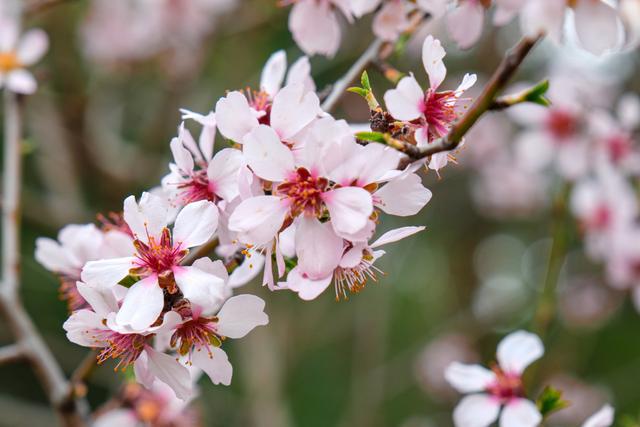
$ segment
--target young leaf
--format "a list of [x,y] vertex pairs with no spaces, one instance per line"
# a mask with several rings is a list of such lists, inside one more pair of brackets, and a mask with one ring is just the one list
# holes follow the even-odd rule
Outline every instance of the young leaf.
[[542,392],[538,398],[536,402],[539,410],[543,417],[546,417],[552,413],[560,410],[566,408],[570,403],[562,398],[562,391],[556,389],[548,385]]
[[355,137],[361,140],[383,143],[386,143],[386,139],[384,134],[379,132],[368,132],[364,131],[366,132],[360,132],[356,133]]

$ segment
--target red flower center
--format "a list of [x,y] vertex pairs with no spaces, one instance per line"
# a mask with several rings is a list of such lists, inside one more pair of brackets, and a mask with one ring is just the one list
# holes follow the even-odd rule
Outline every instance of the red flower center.
[[507,373],[498,367],[496,366],[492,368],[496,376],[496,381],[487,388],[487,392],[502,402],[506,402],[512,399],[524,397],[524,389],[520,375],[511,373]]
[[213,184],[209,181],[206,170],[198,170],[193,173],[189,180],[178,185],[179,190],[181,190],[181,195],[182,203],[186,205],[187,204],[202,200],[206,200],[216,203],[218,199],[214,191]]
[[120,359],[114,370],[116,370],[121,367],[123,371],[130,365],[134,363],[143,351],[146,344],[151,335],[147,336],[136,334],[121,334],[114,331],[100,331],[94,338],[97,340],[95,341],[108,344],[97,354],[97,361],[99,365],[110,359]]
[[195,319],[191,319],[182,324],[174,333],[171,338],[170,343],[172,347],[177,347],[178,353],[184,356],[193,350],[200,351],[204,348],[211,354],[210,346],[214,346],[219,347],[225,338],[217,334],[216,329],[217,318],[212,318],[200,317]]
[[318,217],[322,215],[323,209],[322,195],[328,188],[329,182],[326,178],[313,176],[306,168],[301,167],[296,170],[295,174],[281,184],[277,186],[275,193],[286,197],[291,203],[291,216],[294,217],[304,213],[311,214]]
[[557,140],[564,140],[572,136],[576,133],[578,126],[578,121],[574,114],[566,110],[558,109],[553,109],[547,117],[546,124],[548,130]]
[[153,236],[149,236],[149,243],[147,244],[138,239],[134,241],[134,245],[137,251],[135,263],[137,267],[130,270],[131,274],[144,277],[157,273],[161,287],[167,287],[170,293],[175,293],[174,286],[175,282],[173,278],[173,267],[178,266],[180,262],[188,253],[188,249],[182,249],[180,245],[174,246],[172,240],[170,231],[165,227],[158,243]]
[[610,158],[614,163],[617,163],[624,159],[631,151],[632,145],[632,141],[628,135],[622,134],[619,134],[612,136],[606,140],[606,145],[608,149]]
[[457,100],[454,91],[436,92],[432,89],[429,89],[425,96],[424,114],[429,127],[429,141],[445,136],[448,132],[452,124],[457,118],[455,107]]

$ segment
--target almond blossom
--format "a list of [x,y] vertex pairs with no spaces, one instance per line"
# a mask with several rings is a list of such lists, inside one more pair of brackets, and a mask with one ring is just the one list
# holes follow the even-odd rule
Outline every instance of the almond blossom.
[[29,95],[35,92],[38,84],[33,76],[26,68],[38,62],[44,55],[48,48],[48,38],[45,32],[39,29],[29,30],[20,37],[20,30],[17,22],[7,16],[0,16],[0,88],[6,88],[12,92]]
[[524,370],[543,355],[544,347],[539,337],[525,331],[517,331],[508,335],[497,346],[497,364],[490,370],[478,365],[471,365],[454,362],[445,370],[445,378],[458,391],[469,395],[463,398],[454,410],[453,417],[456,427],[488,427],[500,418],[500,425],[504,427],[536,427],[542,420],[542,416],[534,402],[526,398],[522,377]]
[[211,238],[216,230],[218,219],[218,210],[214,203],[205,200],[189,204],[178,213],[172,232],[168,229],[169,208],[168,203],[161,198],[145,192],[138,203],[132,195],[124,201],[124,218],[131,230],[135,239],[131,248],[134,255],[120,258],[91,261],[84,266],[81,276],[82,280],[88,284],[109,287],[114,286],[128,276],[139,279],[128,291],[116,317],[117,323],[130,325],[135,329],[143,329],[153,324],[161,313],[164,305],[164,293],[176,294],[180,289],[184,294],[192,283],[216,281],[216,277],[195,266],[181,266],[181,262],[188,253],[189,248],[203,244]]
[[[422,49],[422,62],[429,77],[430,85],[428,90],[424,92],[413,75],[402,78],[395,89],[385,92],[384,99],[390,114],[397,120],[408,122],[415,130],[415,140],[419,148],[423,147],[437,139],[445,136],[449,131],[453,123],[458,117],[459,111],[466,100],[461,98],[465,91],[472,87],[477,79],[475,74],[466,74],[460,86],[454,91],[436,92],[445,79],[447,71],[442,59],[446,54],[439,40],[430,35],[425,39]],[[435,154],[431,159],[429,165],[431,169],[438,170],[445,166],[449,160],[447,152]]]

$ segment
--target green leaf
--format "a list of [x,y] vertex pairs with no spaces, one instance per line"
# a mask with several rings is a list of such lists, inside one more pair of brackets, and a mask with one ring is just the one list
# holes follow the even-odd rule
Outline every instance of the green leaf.
[[548,385],[542,392],[538,398],[536,403],[541,414],[546,417],[552,413],[560,410],[566,408],[570,403],[562,398],[562,391],[556,389]]
[[524,101],[530,102],[547,107],[551,105],[551,102],[545,96],[549,88],[549,80],[545,79],[533,87],[528,90],[525,96]]
[[140,279],[139,277],[128,275],[118,283],[123,286],[128,288],[139,281]]
[[371,90],[371,87],[367,71],[366,70],[362,72],[361,78],[361,82],[362,88],[368,92],[372,91]]
[[367,98],[368,92],[367,90],[360,87],[351,87],[346,90],[349,92],[357,94],[362,97],[366,99]]
[[366,132],[359,132],[355,135],[357,138],[362,140],[376,142],[383,143],[387,142],[384,134],[379,132],[368,132],[364,131]]

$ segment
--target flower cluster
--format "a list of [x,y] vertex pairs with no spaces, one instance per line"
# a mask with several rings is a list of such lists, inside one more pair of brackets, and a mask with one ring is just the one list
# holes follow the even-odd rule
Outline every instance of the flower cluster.
[[[408,226],[378,234],[378,227],[385,215],[408,216],[418,213],[432,198],[417,172],[422,162],[400,167],[401,152],[381,144],[359,144],[349,124],[322,111],[306,56],[298,60],[288,70],[285,52],[276,52],[266,63],[258,90],[232,91],[216,103],[215,110],[205,115],[183,110],[183,118],[197,123],[202,129],[196,141],[183,122],[169,145],[174,158],[159,188],[125,199],[122,212],[100,217],[100,225],[70,225],[61,230],[57,241],[44,238],[37,240],[36,259],[61,278],[61,293],[72,313],[64,325],[68,338],[76,344],[99,349],[98,362],[119,359],[116,369],[132,366],[137,381],[150,389],[155,384],[168,385],[180,400],[192,396],[194,375],[203,370],[215,384],[230,384],[232,369],[222,345],[229,339],[241,338],[257,326],[268,324],[264,300],[249,294],[232,296],[234,288],[244,285],[263,270],[262,283],[272,290],[291,290],[306,300],[314,299],[333,284],[336,299],[345,299],[361,290],[382,271],[374,264],[385,253],[381,247],[419,232],[425,227]],[[389,96],[408,126],[413,126],[420,145],[446,132],[455,117],[454,110],[462,91],[435,92],[445,73],[441,60],[445,53],[432,37],[425,43],[425,60],[434,72],[431,88],[420,97],[419,117],[407,118],[402,98]],[[226,148],[215,149],[217,131],[229,141]],[[215,243],[219,260],[213,261],[205,248]]]
[[[444,20],[451,38],[463,49],[473,47],[482,35],[486,16],[491,10],[493,25],[504,26],[518,17],[523,34],[534,36],[542,33],[559,42],[567,38],[565,21],[570,21],[572,32],[585,50],[598,54],[620,48],[625,42],[619,30],[625,17],[630,11],[628,5],[620,10],[603,0],[416,0],[295,0],[289,19],[289,27],[295,41],[306,54],[319,54],[332,57],[339,49],[341,37],[339,17],[344,17],[349,24],[371,12],[376,12],[372,25],[373,34],[386,41],[396,41],[411,25],[411,17],[418,14],[427,15],[433,20]],[[627,42],[633,43],[634,29],[628,28]]]

